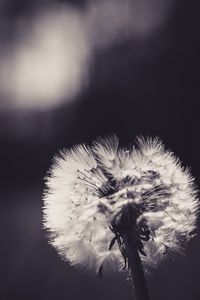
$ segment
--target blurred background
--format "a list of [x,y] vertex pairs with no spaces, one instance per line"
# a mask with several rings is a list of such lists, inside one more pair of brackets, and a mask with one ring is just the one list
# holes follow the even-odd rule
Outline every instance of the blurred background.
[[[198,185],[200,174],[200,142],[199,135],[200,121],[199,114],[200,84],[199,80],[200,60],[200,3],[195,0],[190,3],[185,0],[63,0],[0,0],[0,150],[1,208],[0,212],[1,234],[0,258],[1,262],[0,299],[5,300],[37,300],[81,300],[132,299],[132,288],[122,275],[116,274],[105,275],[102,280],[94,275],[73,268],[61,261],[52,247],[48,245],[42,225],[42,193],[44,186],[43,179],[51,163],[53,155],[60,149],[84,142],[89,143],[96,137],[115,132],[119,137],[121,145],[130,145],[138,134],[154,136],[158,135],[169,149],[173,150],[181,159],[184,165],[190,167]],[[185,255],[163,265],[148,278],[148,284],[152,300],[200,300],[200,294],[200,236],[197,229],[197,236],[190,242]]]

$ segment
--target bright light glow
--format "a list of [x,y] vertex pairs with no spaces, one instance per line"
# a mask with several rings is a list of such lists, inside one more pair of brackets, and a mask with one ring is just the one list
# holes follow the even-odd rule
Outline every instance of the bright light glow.
[[65,100],[70,101],[75,97],[80,89],[86,85],[88,76],[87,70],[89,51],[84,29],[80,21],[79,12],[68,8],[68,10],[63,12],[54,10],[41,15],[34,21],[33,26],[23,33],[21,38],[13,52],[7,58],[3,60],[4,70],[7,74],[9,81],[4,77],[5,73],[1,75],[1,89],[9,98],[12,104],[18,107],[33,108],[48,108],[57,105]]
[[171,0],[100,0],[98,1],[88,1],[85,8],[72,7],[68,5],[50,8],[37,14],[30,20],[24,20],[20,23],[16,25],[16,42],[13,48],[1,53],[0,58],[1,69],[0,70],[0,85],[1,107],[32,109],[49,109],[59,105],[64,102],[69,102],[75,99],[87,86],[90,79],[89,69],[96,49],[110,47],[117,43],[121,43],[128,38],[144,39],[161,27],[165,22],[169,14],[172,2]]
[[89,1],[88,10],[86,14],[88,22],[88,30],[91,36],[91,43],[95,44],[96,47],[107,47],[117,43],[123,42],[126,38],[136,38],[143,39],[148,37],[148,35],[153,33],[161,27],[165,22],[171,11],[172,5],[172,0],[151,0],[153,1],[145,0],[102,0],[97,2]]

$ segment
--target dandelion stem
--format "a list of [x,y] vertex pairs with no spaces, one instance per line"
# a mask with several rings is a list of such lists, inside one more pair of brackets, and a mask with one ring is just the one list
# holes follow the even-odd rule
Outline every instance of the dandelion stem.
[[126,254],[127,256],[129,269],[131,273],[134,288],[135,292],[136,300],[149,300],[149,297],[143,268],[140,256],[137,247],[136,243],[130,234],[128,234],[122,239],[124,239]]
[[132,205],[126,205],[122,210],[120,216],[116,215],[116,216],[113,220],[112,224],[112,228],[117,231],[123,240],[124,246],[124,253],[126,258],[128,262],[128,268],[131,274],[134,288],[135,292],[136,300],[149,300],[148,290],[147,287],[142,262],[138,251],[145,254],[143,250],[143,246],[138,233],[138,226],[137,221],[140,214],[139,210],[134,209],[136,208]]

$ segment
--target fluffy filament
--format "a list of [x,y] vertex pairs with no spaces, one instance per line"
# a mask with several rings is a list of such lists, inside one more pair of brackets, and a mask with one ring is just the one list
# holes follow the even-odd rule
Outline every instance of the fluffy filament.
[[99,139],[90,146],[80,145],[68,151],[65,150],[55,157],[54,162],[46,179],[46,188],[44,196],[43,216],[44,226],[49,233],[49,241],[63,258],[71,264],[88,268],[97,271],[104,269],[123,269],[124,265],[123,241],[113,227],[113,223],[125,208],[130,205],[137,216],[134,234],[138,235],[140,255],[146,271],[158,265],[160,261],[167,257],[183,251],[188,242],[194,234],[198,209],[197,191],[194,185],[194,180],[188,169],[183,168],[178,158],[171,152],[165,149],[160,139],[139,138],[136,143],[137,147],[130,149],[120,148],[118,138],[114,136],[103,139]]

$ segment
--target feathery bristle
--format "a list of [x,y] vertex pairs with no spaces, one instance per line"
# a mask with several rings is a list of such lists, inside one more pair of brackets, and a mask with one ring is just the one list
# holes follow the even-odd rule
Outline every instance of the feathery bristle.
[[171,152],[165,149],[161,141],[157,138],[147,138],[139,137],[136,142],[139,147],[130,150],[119,147],[119,142],[116,136],[100,139],[93,143],[91,147],[84,145],[77,146],[70,150],[65,150],[55,157],[55,161],[46,182],[47,189],[44,198],[43,216],[44,228],[48,230],[50,242],[57,250],[60,255],[71,264],[85,267],[96,271],[116,267],[121,270],[124,259],[117,245],[113,243],[112,247],[109,246],[115,235],[110,229],[113,218],[127,205],[132,205],[140,211],[141,217],[146,219],[150,233],[149,241],[143,241],[143,251],[147,256],[140,255],[146,269],[157,266],[159,262],[170,254],[172,255],[183,250],[193,235],[196,223],[198,208],[197,192],[194,186],[194,180],[188,169],[183,168],[178,158]]

